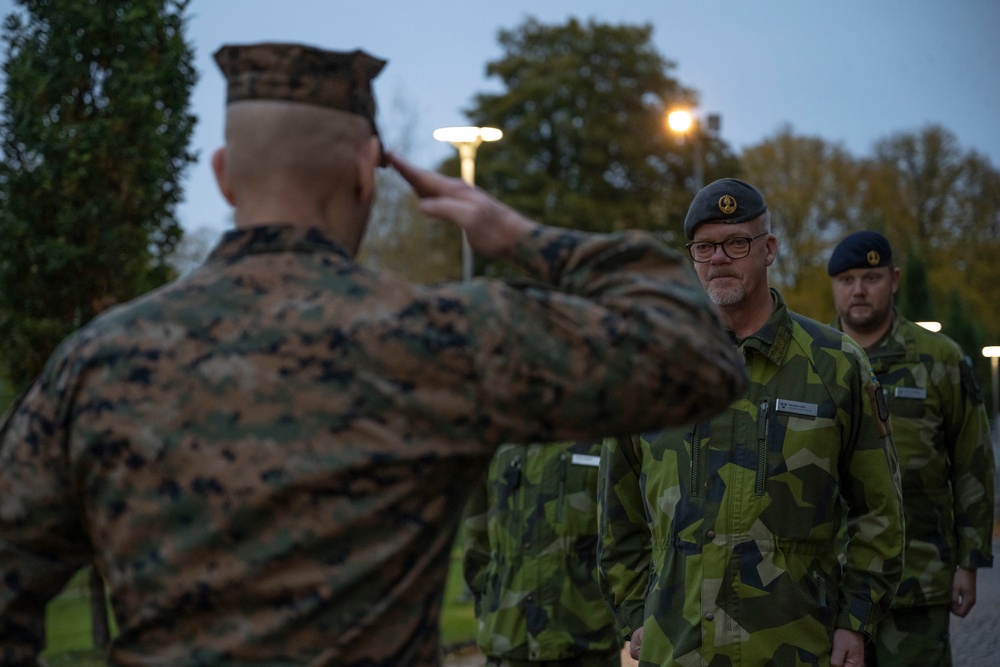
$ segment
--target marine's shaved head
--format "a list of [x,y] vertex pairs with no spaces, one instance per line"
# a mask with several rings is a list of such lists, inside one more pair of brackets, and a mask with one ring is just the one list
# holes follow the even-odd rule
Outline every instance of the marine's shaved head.
[[365,229],[374,186],[374,170],[381,157],[379,140],[368,118],[348,112],[304,103],[267,100],[255,100],[229,104],[226,117],[226,148],[212,159],[222,191],[235,207],[235,218],[238,226],[279,222],[335,227],[335,234],[354,252]]
[[313,192],[316,188],[326,191],[334,187],[350,185],[354,168],[354,154],[358,147],[373,136],[371,124],[362,116],[314,105],[276,101],[249,101],[228,106],[226,123],[227,163],[231,183],[238,197],[267,192],[273,194],[288,193],[288,188]]

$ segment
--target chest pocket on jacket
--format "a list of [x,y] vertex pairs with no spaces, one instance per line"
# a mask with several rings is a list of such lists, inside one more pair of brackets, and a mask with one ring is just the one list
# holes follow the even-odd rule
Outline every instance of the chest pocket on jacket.
[[823,418],[823,406],[816,403],[780,398],[769,399],[765,398],[758,405],[757,434],[757,473],[754,491],[757,497],[765,495],[768,480],[779,474],[787,473],[789,469],[789,460],[810,443],[814,444],[808,434],[812,431],[817,431],[830,421]]
[[883,391],[885,392],[890,414],[900,417],[916,419],[923,418],[927,409],[926,405],[928,397],[926,389],[921,387],[901,386],[883,387]]
[[596,532],[596,493],[600,456],[596,453],[584,453],[568,451],[560,455],[560,467],[557,485],[556,513],[555,522],[561,528],[559,532],[565,535],[582,535]]

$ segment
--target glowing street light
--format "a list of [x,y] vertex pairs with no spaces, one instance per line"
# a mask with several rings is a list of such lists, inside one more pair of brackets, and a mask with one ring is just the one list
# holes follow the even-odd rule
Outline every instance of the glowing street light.
[[[461,168],[461,178],[472,187],[475,183],[475,158],[478,146],[483,142],[490,142],[499,140],[502,136],[502,131],[496,128],[488,127],[460,126],[440,128],[435,130],[433,134],[434,139],[451,144],[458,150]],[[472,251],[463,229],[462,238],[463,281],[468,282],[472,275]]]
[[998,362],[1000,362],[1000,346],[987,346],[982,349],[982,353],[984,357],[989,357],[991,361],[992,400],[993,414],[995,417],[1000,411],[1000,397],[998,397],[998,368]]
[[694,123],[692,115],[689,110],[675,110],[668,113],[668,127],[676,133],[685,134],[690,130]]

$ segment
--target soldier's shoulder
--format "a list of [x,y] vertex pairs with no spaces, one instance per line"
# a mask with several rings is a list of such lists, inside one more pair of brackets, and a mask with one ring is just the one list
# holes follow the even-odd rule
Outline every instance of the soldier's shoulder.
[[943,332],[933,332],[913,322],[906,321],[902,323],[906,328],[907,335],[914,340],[918,352],[929,355],[940,361],[952,360],[956,362],[966,355],[958,343]]
[[811,347],[818,348],[827,348],[833,350],[843,350],[853,355],[855,351],[861,349],[850,337],[834,327],[791,311],[790,315],[796,335],[801,339],[808,342]]
[[805,355],[810,358],[815,372],[829,384],[850,384],[849,377],[862,378],[861,382],[865,382],[864,378],[873,378],[874,374],[869,360],[863,349],[849,336],[831,326],[801,315],[793,313],[793,337],[797,340]]

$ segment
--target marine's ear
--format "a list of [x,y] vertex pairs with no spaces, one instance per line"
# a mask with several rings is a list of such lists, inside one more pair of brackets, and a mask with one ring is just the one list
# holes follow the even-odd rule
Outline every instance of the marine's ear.
[[382,163],[382,149],[380,140],[375,134],[360,142],[355,152],[355,163],[357,171],[357,192],[358,200],[368,204],[374,196],[375,188],[375,169]]
[[226,147],[219,147],[213,154],[211,160],[212,167],[219,190],[228,203],[235,207],[236,203],[235,199],[235,195],[228,177],[228,173],[226,165]]

